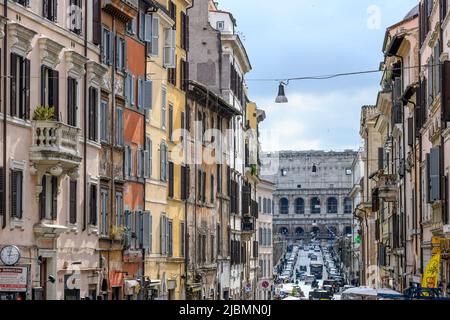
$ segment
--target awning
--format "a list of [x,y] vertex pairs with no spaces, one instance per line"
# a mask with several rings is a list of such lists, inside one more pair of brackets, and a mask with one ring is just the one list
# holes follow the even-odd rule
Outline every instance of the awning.
[[160,285],[161,285],[161,280],[151,279],[149,279],[148,287],[156,287]]
[[110,273],[109,280],[111,288],[112,287],[119,287],[123,286],[123,283],[124,273],[120,271],[114,270]]
[[188,286],[188,290],[192,292],[198,292],[202,290],[202,284],[200,283],[193,283],[186,285]]

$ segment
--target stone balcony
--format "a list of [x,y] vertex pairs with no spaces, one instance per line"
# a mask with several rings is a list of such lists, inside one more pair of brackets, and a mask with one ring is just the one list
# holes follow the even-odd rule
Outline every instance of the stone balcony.
[[102,6],[106,12],[107,12],[111,15],[116,17],[122,21],[127,22],[133,19],[138,14],[139,2],[138,0],[102,0]]
[[82,160],[79,149],[79,145],[80,129],[55,121],[33,121],[32,126],[32,141],[30,151],[30,159],[36,171],[43,172],[49,171],[53,176],[59,176],[65,173],[70,175],[71,174],[77,173]]
[[398,199],[398,195],[399,189],[397,183],[397,179],[396,175],[383,174],[379,174],[379,179],[377,183],[377,187],[379,190],[379,198],[385,201],[386,202],[396,202]]
[[242,220],[242,227],[241,238],[242,236],[243,241],[247,241],[251,240],[251,237],[255,234],[256,230],[256,220],[254,217],[248,216],[244,216]]

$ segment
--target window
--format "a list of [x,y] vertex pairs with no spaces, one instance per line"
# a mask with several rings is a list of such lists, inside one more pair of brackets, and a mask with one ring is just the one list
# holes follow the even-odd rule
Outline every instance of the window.
[[333,198],[328,198],[327,203],[327,213],[330,214],[337,214],[338,212],[338,202],[336,198],[332,197]]
[[97,134],[98,114],[97,109],[99,98],[98,89],[90,86],[89,91],[89,111],[88,109],[89,119],[88,136],[90,140],[95,141],[97,141],[97,137],[98,133]]
[[11,190],[10,194],[11,200],[11,216],[18,219],[22,219],[23,215],[23,172],[19,170],[11,170]]
[[69,183],[69,223],[72,224],[76,224],[77,222],[77,181],[72,179]]
[[102,63],[103,63],[110,66],[113,64],[114,58],[113,48],[114,42],[114,37],[112,33],[112,32],[105,28],[103,28],[102,31],[102,50],[101,54],[102,58]]
[[30,60],[21,57],[13,53],[11,54],[10,87],[10,100],[11,106],[10,113],[12,117],[17,117],[26,120],[30,118]]
[[219,193],[219,195],[222,191],[222,165],[218,164],[217,167],[217,193]]
[[352,201],[350,198],[345,198],[344,201],[344,214],[351,214],[353,210]]
[[69,6],[70,4],[69,25],[69,29],[73,32],[79,35],[82,33],[82,20],[83,22],[82,0],[70,0]]
[[136,33],[136,18],[134,18],[128,22],[126,26],[127,33],[131,35],[135,35]]
[[69,77],[68,79],[67,96],[67,124],[73,127],[77,127],[77,121],[78,99],[78,81],[75,79]]
[[90,196],[89,203],[89,224],[92,226],[97,226],[97,185],[91,183],[89,192]]
[[181,13],[181,48],[187,50],[188,50],[189,46],[189,17],[186,13],[182,12]]
[[169,171],[168,188],[168,194],[169,198],[174,198],[174,164],[173,162],[169,162]]
[[117,192],[116,195],[116,218],[116,226],[119,227],[123,225],[124,224],[123,215],[123,196],[121,192]]
[[148,253],[152,252],[152,227],[153,229],[152,223],[153,223],[151,214],[147,211],[146,211],[142,213],[142,243],[142,248]]
[[314,214],[320,214],[321,212],[321,206],[320,201],[317,197],[313,197],[311,201],[311,213]]
[[181,257],[185,257],[185,224],[186,223],[182,222],[180,224],[180,255]]
[[176,29],[176,27],[177,19],[176,21],[177,16],[177,12],[176,5],[172,2],[174,1],[169,1],[169,15],[174,22],[175,22],[174,29]]
[[224,21],[217,21],[216,24],[216,28],[217,30],[222,31],[224,30],[224,25],[225,27]]
[[124,38],[120,36],[116,36],[116,66],[117,70],[121,72],[125,72],[127,64],[127,47],[126,42]]
[[[126,72],[125,85],[125,98],[126,106],[132,108],[136,105],[135,99],[135,90],[136,92],[135,84],[136,80],[134,75],[130,73]],[[138,110],[140,106],[138,103]]]
[[163,141],[160,146],[160,164],[161,162],[160,171],[160,175],[161,181],[165,182],[167,181],[167,177],[168,157],[168,148],[167,146]]
[[49,20],[56,22],[57,20],[57,0],[43,0],[43,17]]
[[189,63],[183,59],[183,60],[180,61],[181,66],[180,67],[180,71],[181,75],[180,76],[181,90],[186,92],[188,90],[189,80]]
[[92,40],[93,44],[98,45],[103,41],[102,38],[102,26],[101,19],[102,1],[100,0],[93,0],[92,3],[93,7],[92,9],[93,15],[92,22]]
[[17,3],[25,7],[29,7],[29,4],[30,0],[15,0],[16,2]]
[[159,17],[153,17],[152,20],[152,34],[151,38],[150,55],[155,56],[159,56],[159,50],[160,26],[160,21]]
[[296,201],[296,214],[304,214],[305,212],[305,204],[304,199],[300,198],[297,198]]
[[215,259],[214,249],[215,245],[214,246],[215,242],[215,239],[213,234],[211,235],[210,236],[210,262],[213,263]]
[[165,130],[166,128],[166,117],[167,99],[167,89],[164,87],[163,87],[161,92],[162,96],[162,101],[161,120],[161,128]]
[[42,190],[40,194],[39,200],[39,204],[40,218],[50,220],[56,220],[57,216],[57,197],[58,181],[57,177],[52,176],[48,175],[43,175],[41,182]]
[[126,146],[125,149],[125,158],[126,164],[125,169],[126,167],[126,172],[125,174],[127,178],[133,177],[135,173],[134,170],[134,150],[133,146]]
[[163,61],[164,67],[169,68],[175,68],[176,63],[175,59],[176,55],[176,31],[170,28],[165,28],[164,31],[164,52]]
[[169,126],[168,130],[169,136],[169,141],[173,142],[173,130],[174,126],[173,121],[174,121],[173,116],[173,106],[171,105],[169,105],[169,112],[168,116]]
[[[109,141],[108,134],[108,102],[104,100],[102,100],[100,106],[100,137],[101,141],[106,143]],[[119,128],[118,129],[118,135],[120,131],[121,132]]]
[[107,236],[108,234],[108,190],[106,189],[102,189],[101,192],[101,235],[103,236]]
[[175,66],[168,68],[168,83],[169,83],[174,86],[177,86],[177,60],[175,56],[175,60],[174,65]]
[[148,135],[146,138],[146,147],[145,160],[144,158],[146,169],[146,173],[145,177],[147,178],[151,178],[152,174],[152,152],[153,154],[152,147],[152,141],[150,137]]
[[284,198],[280,199],[280,214],[288,214],[289,212],[289,203],[288,199]]
[[152,81],[148,81],[143,78],[139,78],[138,81],[138,111],[142,112],[142,108],[146,110],[148,110],[152,109],[153,84]]
[[45,66],[41,66],[41,105],[45,106],[54,107],[55,109],[55,116],[56,120],[59,120],[59,72],[51,69]]
[[169,219],[164,215],[161,216],[160,229],[160,251],[162,255],[164,255],[168,254],[171,249],[169,246],[171,246],[170,241],[172,237],[170,232],[174,231],[169,230]]
[[119,107],[118,107],[116,111],[117,115],[116,119],[117,125],[117,131],[116,140],[117,146],[122,146],[124,145],[123,138],[123,130],[124,132],[123,123],[123,109]]
[[168,256],[172,257],[173,255],[173,223],[170,219],[168,222]]

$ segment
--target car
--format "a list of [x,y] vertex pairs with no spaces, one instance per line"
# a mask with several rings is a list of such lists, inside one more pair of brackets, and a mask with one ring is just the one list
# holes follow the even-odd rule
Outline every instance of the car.
[[306,285],[311,285],[316,279],[317,278],[313,275],[306,275],[305,280],[304,280]]
[[332,294],[325,290],[317,290],[317,289],[309,293],[309,300],[332,300],[333,296]]

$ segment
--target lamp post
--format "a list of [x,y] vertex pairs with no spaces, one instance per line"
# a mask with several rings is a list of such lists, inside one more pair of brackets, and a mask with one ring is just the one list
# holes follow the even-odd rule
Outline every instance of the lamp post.
[[275,103],[281,104],[288,103],[288,100],[285,94],[285,92],[284,87],[289,84],[288,83],[287,81],[286,83],[281,81],[279,85],[278,95],[276,99],[275,98]]

